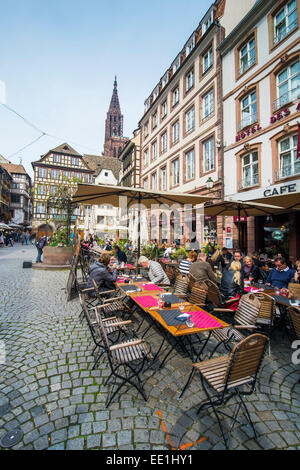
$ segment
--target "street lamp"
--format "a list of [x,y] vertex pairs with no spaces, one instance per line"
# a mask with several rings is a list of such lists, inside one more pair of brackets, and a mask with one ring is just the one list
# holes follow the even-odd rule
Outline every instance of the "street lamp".
[[206,186],[208,190],[211,190],[213,187],[214,183],[211,177],[210,176],[206,182]]

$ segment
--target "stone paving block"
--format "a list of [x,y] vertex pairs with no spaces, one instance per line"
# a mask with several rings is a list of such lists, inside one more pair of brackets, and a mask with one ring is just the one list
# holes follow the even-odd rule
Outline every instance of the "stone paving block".
[[52,433],[51,434],[51,444],[55,444],[66,440],[67,438],[67,430],[65,429],[62,429],[55,431]]
[[69,450],[83,450],[84,448],[84,439],[82,438],[74,438],[76,439],[68,440],[67,443],[66,449]]
[[98,448],[100,447],[101,440],[101,436],[99,435],[91,435],[87,437],[87,443],[86,445],[87,449]]
[[134,442],[137,443],[145,443],[149,442],[149,437],[150,439],[149,432],[150,431],[146,430],[138,429],[137,431],[135,428],[134,433]]
[[116,436],[115,434],[111,434],[105,433],[103,434],[102,435],[102,447],[105,448],[111,447],[116,445]]

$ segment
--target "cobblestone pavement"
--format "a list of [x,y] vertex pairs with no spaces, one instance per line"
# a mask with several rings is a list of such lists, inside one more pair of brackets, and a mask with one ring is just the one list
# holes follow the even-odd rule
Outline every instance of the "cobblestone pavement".
[[[197,418],[196,411],[204,396],[200,383],[196,378],[182,399],[178,399],[179,393],[190,371],[191,363],[176,352],[163,369],[155,372],[147,382],[146,388],[149,398],[147,402],[143,401],[135,390],[125,388],[109,409],[104,408],[109,389],[102,384],[109,373],[108,364],[104,360],[95,371],[91,371],[93,345],[86,325],[79,322],[80,306],[77,298],[66,304],[64,289],[68,272],[36,271],[22,268],[22,260],[33,260],[35,256],[35,247],[17,247],[0,249],[0,339],[5,342],[7,358],[5,365],[0,366],[0,438],[9,430],[21,428],[24,433],[23,439],[14,449],[146,449],[171,449],[156,412],[160,410],[172,440],[176,446],[196,441],[203,436],[207,439],[189,449],[223,449],[224,447],[214,415],[207,411]],[[278,332],[271,343],[271,355],[265,358],[256,393],[248,398],[250,412],[259,437],[256,442],[252,437],[252,431],[243,417],[234,430],[231,441],[231,449],[300,449],[300,401],[299,368],[291,363],[290,341]],[[159,338],[156,332],[149,340],[155,346]],[[233,405],[229,402],[226,411],[232,413]]]

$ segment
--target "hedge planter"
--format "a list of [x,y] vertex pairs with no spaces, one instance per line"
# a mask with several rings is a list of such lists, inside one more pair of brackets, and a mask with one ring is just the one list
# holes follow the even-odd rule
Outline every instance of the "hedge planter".
[[63,265],[67,265],[71,264],[71,262],[74,252],[74,248],[72,247],[56,247],[46,246],[43,251],[43,264],[48,265],[54,265],[58,266]]

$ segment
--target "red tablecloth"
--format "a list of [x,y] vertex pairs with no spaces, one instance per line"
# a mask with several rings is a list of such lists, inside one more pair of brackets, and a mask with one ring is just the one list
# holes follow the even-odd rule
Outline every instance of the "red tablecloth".
[[200,310],[199,311],[187,312],[192,315],[191,320],[195,325],[197,327],[200,329],[211,328],[216,328],[224,326],[220,323],[220,322],[213,318],[208,314],[204,311]]
[[156,291],[161,291],[164,289],[162,289],[158,286],[156,284],[152,284],[148,283],[150,284],[141,284],[141,287],[145,290],[154,291],[158,290]]
[[139,303],[142,307],[147,308],[154,307],[158,306],[158,301],[152,296],[138,296],[132,298]]

